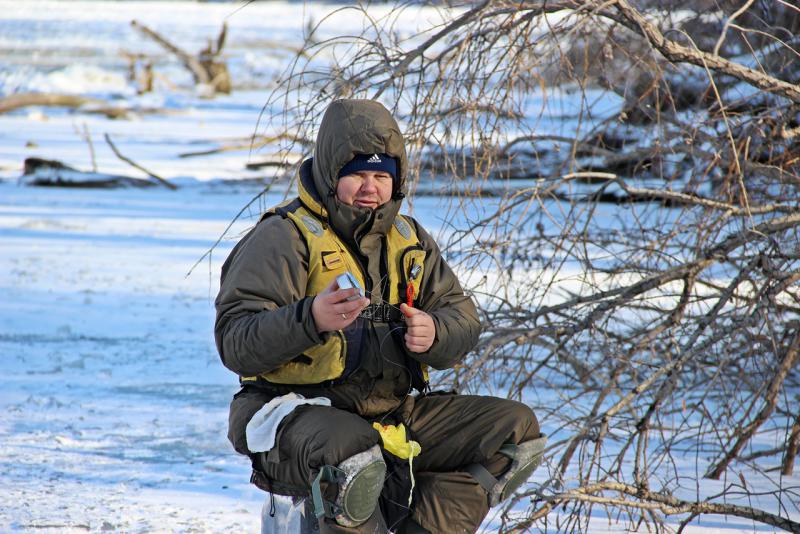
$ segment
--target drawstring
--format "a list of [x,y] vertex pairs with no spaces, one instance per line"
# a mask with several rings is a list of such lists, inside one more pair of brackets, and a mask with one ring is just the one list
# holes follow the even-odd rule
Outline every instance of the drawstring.
[[274,519],[276,512],[274,495],[271,491],[270,494],[270,505],[269,516]]
[[411,488],[409,493],[408,504],[409,509],[412,503],[413,493],[415,486],[415,479],[413,469],[413,460],[414,456],[413,455],[409,457],[409,467],[411,482]]

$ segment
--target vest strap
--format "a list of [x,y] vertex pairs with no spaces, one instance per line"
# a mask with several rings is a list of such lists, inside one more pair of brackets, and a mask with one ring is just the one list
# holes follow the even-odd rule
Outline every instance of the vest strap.
[[386,303],[380,304],[370,304],[363,309],[359,315],[359,317],[367,319],[374,322],[399,322],[404,320],[404,316],[399,307]]
[[336,467],[329,465],[323,465],[312,483],[312,498],[314,506],[315,515],[319,520],[323,517],[333,518],[336,514],[340,512],[334,503],[329,502],[323,498],[320,482],[334,482],[340,485],[345,479],[345,473]]
[[482,465],[478,463],[468,465],[464,469],[490,494],[499,481]]

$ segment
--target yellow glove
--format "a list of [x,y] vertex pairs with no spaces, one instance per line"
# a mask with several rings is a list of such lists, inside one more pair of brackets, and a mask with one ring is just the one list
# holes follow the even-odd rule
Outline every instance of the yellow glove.
[[421,447],[419,443],[413,440],[408,440],[406,436],[406,430],[403,424],[396,425],[382,425],[376,422],[372,426],[379,432],[383,441],[384,449],[396,456],[402,459],[409,459],[419,455],[421,451]]

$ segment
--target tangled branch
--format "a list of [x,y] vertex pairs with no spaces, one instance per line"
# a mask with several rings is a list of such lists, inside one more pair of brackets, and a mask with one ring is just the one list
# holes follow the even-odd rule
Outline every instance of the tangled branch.
[[[327,20],[319,21],[265,106],[265,127],[275,139],[291,132],[292,139],[275,150],[283,155],[312,137],[321,111],[333,98],[379,97],[401,119],[412,157],[411,191],[447,190],[440,216],[446,253],[479,303],[485,329],[478,346],[460,368],[438,374],[438,381],[456,389],[515,397],[532,405],[551,437],[548,470],[508,507],[504,531],[519,531],[557,516],[561,531],[583,531],[594,508],[660,529],[675,515],[682,528],[701,514],[733,515],[796,532],[800,515],[800,488],[788,477],[800,448],[800,375],[797,352],[800,324],[800,150],[795,133],[800,126],[800,94],[796,66],[800,12],[788,3],[723,2],[719,13],[694,13],[687,7],[672,19],[654,2],[488,2],[434,12],[441,19],[411,35],[392,26],[412,4],[399,4],[379,21],[363,6],[341,8],[365,21],[362,35],[321,39]],[[706,485],[693,479],[696,471],[712,478]],[[519,506],[527,497],[534,500],[521,517]]]

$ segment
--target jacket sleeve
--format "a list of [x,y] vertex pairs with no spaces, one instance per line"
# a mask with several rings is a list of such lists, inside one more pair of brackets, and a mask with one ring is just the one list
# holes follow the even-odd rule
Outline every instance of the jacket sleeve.
[[308,250],[292,221],[276,215],[262,220],[235,246],[222,268],[220,290],[215,302],[216,308],[215,339],[223,365],[241,376],[253,376],[273,370],[322,341],[317,331],[311,312],[312,298],[305,297],[308,266]]
[[471,298],[465,295],[457,278],[442,256],[440,249],[431,236],[414,220],[417,234],[426,253],[425,266],[425,273],[420,291],[420,298],[417,305],[432,316],[436,331],[435,342],[426,353],[408,353],[411,357],[436,369],[444,369],[449,368],[462,361],[464,357],[477,343],[481,327],[475,306]]

